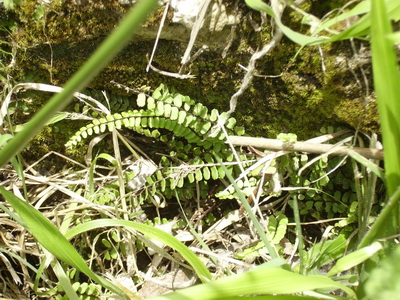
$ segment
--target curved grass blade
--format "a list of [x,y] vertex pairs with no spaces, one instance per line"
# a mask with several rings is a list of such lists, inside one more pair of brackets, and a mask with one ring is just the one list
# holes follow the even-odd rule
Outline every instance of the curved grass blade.
[[[252,296],[244,297],[240,296],[224,297],[218,299],[221,300],[243,300],[247,299],[256,300],[315,300],[319,298],[308,296],[303,296],[283,295],[275,296],[269,295],[265,295],[267,296]],[[331,300],[339,300],[343,299],[346,300],[349,298],[339,297],[337,296],[333,297],[329,297],[324,295],[324,299]]]
[[69,300],[79,300],[79,297],[76,292],[73,288],[69,279],[62,267],[60,263],[56,261],[53,266],[53,270],[59,281],[59,283],[65,292],[68,297]]
[[148,237],[156,240],[165,244],[179,252],[192,266],[199,277],[204,282],[211,280],[212,276],[206,267],[197,256],[182,243],[173,236],[159,229],[152,226],[136,222],[126,220],[108,219],[103,219],[99,220],[95,220],[80,224],[68,231],[64,236],[69,239],[81,233],[98,228],[121,226],[139,231]]
[[335,275],[339,273],[350,269],[360,264],[366,260],[372,257],[377,252],[383,248],[382,243],[376,242],[369,246],[359,249],[339,259],[336,263],[327,274],[328,277]]
[[[371,18],[369,14],[364,15],[347,29],[329,38],[307,35],[294,31],[282,23],[279,17],[275,15],[271,7],[269,6],[261,0],[245,0],[246,4],[253,9],[264,12],[274,18],[278,26],[287,37],[296,43],[303,46],[308,45],[315,45],[337,41],[366,35],[371,26]],[[317,32],[321,31],[348,17],[360,14],[368,13],[369,9],[369,1],[363,1],[352,9],[350,12],[342,14],[340,16],[325,22],[317,29]],[[400,4],[395,1],[390,0],[386,0],[388,8],[388,13],[391,19],[395,20],[395,21],[400,19]]]
[[250,219],[253,223],[259,236],[263,242],[266,248],[273,259],[279,258],[279,255],[274,246],[270,242],[264,230],[263,226],[262,226],[253,212],[246,198],[237,184],[231,174],[223,163],[221,158],[216,154],[214,154],[215,157],[220,166],[224,171],[226,175],[238,194],[241,203],[245,209],[248,214]]
[[66,238],[56,227],[56,226],[45,217],[37,210],[29,204],[17,197],[12,193],[0,186],[0,191],[4,197],[12,206],[21,219],[22,219],[25,225],[42,247],[46,248],[50,252],[56,257],[85,274],[90,278],[116,294],[123,296],[124,294],[120,289],[102,277],[95,274],[86,264],[84,260]]
[[[296,293],[318,289],[341,289],[349,295],[352,300],[356,298],[354,291],[344,285],[337,282],[325,276],[316,275],[312,276],[306,276],[278,268],[265,268],[260,267],[248,272],[223,278],[215,281],[203,284],[180,290],[169,294],[151,298],[153,300],[184,300],[199,299],[199,294],[202,300],[219,300],[240,295],[245,296],[260,294],[273,294],[278,295]],[[282,299],[280,296],[275,299]]]

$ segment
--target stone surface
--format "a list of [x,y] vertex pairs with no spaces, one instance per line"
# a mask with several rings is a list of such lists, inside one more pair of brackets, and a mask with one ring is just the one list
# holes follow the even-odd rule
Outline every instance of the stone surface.
[[[347,41],[324,45],[320,49],[316,47],[303,48],[297,55],[299,48],[285,37],[274,50],[256,63],[256,74],[261,76],[255,77],[249,89],[239,98],[237,110],[234,115],[250,135],[274,138],[279,132],[294,132],[302,140],[316,135],[323,126],[342,126],[372,130],[379,130],[377,109],[372,95],[366,98],[367,83],[372,91],[370,60],[367,43],[355,42],[355,53]],[[228,110],[230,98],[238,89],[246,72],[241,66],[246,67],[251,55],[271,39],[270,22],[264,22],[259,13],[250,10],[243,1],[211,1],[208,12],[193,48],[192,55],[206,44],[209,49],[186,66],[184,73],[194,75],[193,79],[182,80],[145,71],[165,7],[160,7],[147,21],[129,46],[89,85],[93,88],[107,90],[113,93],[126,93],[114,85],[113,81],[135,88],[145,85],[155,88],[162,83],[210,107],[224,111]],[[45,82],[61,85],[82,65],[111,30],[116,26],[123,15],[129,9],[129,5],[122,5],[116,0],[104,0],[94,1],[86,0],[77,5],[70,1],[58,5],[56,0],[39,20],[32,18],[39,2],[25,1],[21,9],[15,12],[19,19],[18,27],[11,37],[17,50],[16,58],[18,68],[15,72],[15,80]],[[175,0],[170,8],[152,64],[159,69],[172,73],[178,73],[181,67],[181,60],[189,40],[194,12],[188,12],[180,8],[178,17],[176,8],[188,2]],[[302,27],[298,15],[287,10],[283,17],[284,23],[295,30],[307,32],[307,28]],[[327,3],[310,5],[304,2],[302,8],[320,17],[332,8]],[[32,111],[41,106],[43,99],[32,101]],[[196,1],[192,7],[197,9],[203,1]],[[366,81],[362,77],[363,72],[366,76]]]

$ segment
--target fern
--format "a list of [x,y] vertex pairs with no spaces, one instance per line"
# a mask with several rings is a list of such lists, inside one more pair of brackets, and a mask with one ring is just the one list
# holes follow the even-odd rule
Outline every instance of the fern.
[[[91,123],[83,127],[67,142],[66,146],[70,148],[77,145],[82,140],[94,134],[98,134],[116,129],[128,128],[145,135],[149,137],[158,138],[161,136],[159,129],[164,129],[170,131],[175,136],[185,138],[188,143],[197,145],[207,149],[216,144],[217,151],[224,137],[221,131],[215,138],[207,137],[211,128],[215,125],[219,115],[218,111],[214,109],[209,113],[208,108],[200,103],[196,103],[188,97],[177,94],[170,94],[168,90],[162,85],[155,90],[152,96],[145,95],[144,93],[139,94],[136,101],[138,107],[143,107],[144,109],[129,110],[109,115],[94,119]],[[229,118],[226,123],[226,127],[237,135],[244,135],[244,128],[235,126],[236,122],[235,118]],[[223,112],[220,117],[225,117]],[[165,140],[164,136],[161,140]],[[119,101],[118,105],[121,106]]]
[[[160,163],[160,168],[154,175],[147,178],[148,188],[141,196],[146,198],[160,192],[168,198],[174,196],[173,191],[177,188],[186,190],[180,194],[184,198],[191,196],[190,190],[194,190],[196,184],[201,184],[206,189],[207,181],[220,179],[225,177],[225,173],[215,161],[212,154],[216,153],[227,160],[234,160],[232,156],[224,142],[224,137],[222,131],[215,136],[210,136],[210,129],[216,125],[219,117],[226,118],[224,112],[220,115],[217,109],[209,110],[206,106],[178,93],[170,93],[165,86],[161,85],[150,96],[140,92],[134,102],[127,97],[120,97],[107,95],[109,107],[113,111],[128,107],[128,103],[131,109],[111,114],[100,115],[87,125],[79,129],[65,145],[69,148],[75,147],[78,143],[91,136],[118,129],[127,128],[141,134],[158,140],[167,144],[167,148],[172,149],[168,156],[163,156]],[[244,131],[243,127],[236,126],[235,118],[228,118],[225,126],[230,134],[243,135]],[[90,91],[91,96],[98,99],[103,96],[96,92]],[[177,164],[177,160],[182,164],[174,169],[170,167]],[[136,109],[131,108],[136,104]],[[228,169],[233,170],[232,165]]]

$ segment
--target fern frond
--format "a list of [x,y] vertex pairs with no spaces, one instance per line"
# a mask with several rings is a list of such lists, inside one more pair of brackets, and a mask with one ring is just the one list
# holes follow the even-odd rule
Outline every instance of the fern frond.
[[[109,107],[114,113],[94,118],[92,122],[80,128],[67,143],[66,147],[70,148],[75,146],[80,142],[88,137],[110,131],[126,128],[143,135],[157,139],[162,142],[167,143],[168,148],[173,150],[168,157],[162,157],[160,164],[164,169],[158,171],[147,179],[149,189],[145,190],[146,195],[154,196],[159,190],[156,186],[161,187],[161,191],[168,198],[173,196],[175,188],[196,190],[195,185],[203,185],[209,180],[217,180],[225,177],[225,170],[214,162],[213,153],[229,159],[230,155],[227,146],[224,142],[225,138],[222,131],[215,137],[209,136],[209,132],[216,123],[220,117],[226,118],[224,112],[220,115],[217,109],[210,110],[201,103],[197,103],[187,96],[176,93],[171,93],[166,86],[161,85],[150,95],[143,93],[138,94],[135,101],[130,97],[117,96],[90,91],[92,97],[98,99],[107,98]],[[225,122],[229,134],[244,135],[244,128],[236,126],[235,118],[230,118]],[[186,167],[179,171],[169,167],[177,162],[185,162]],[[233,166],[228,166],[228,170],[233,170]]]

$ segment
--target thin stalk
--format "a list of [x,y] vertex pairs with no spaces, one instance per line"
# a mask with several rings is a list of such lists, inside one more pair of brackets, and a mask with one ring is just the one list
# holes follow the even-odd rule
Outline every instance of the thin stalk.
[[299,211],[297,195],[293,195],[293,207],[294,217],[296,225],[296,233],[299,243],[300,264],[300,274],[303,274],[304,270],[305,255],[304,248],[304,244],[303,240],[301,224]]
[[238,194],[240,200],[255,228],[259,236],[263,242],[268,251],[270,256],[274,259],[279,258],[279,256],[276,250],[270,242],[263,228],[257,219],[250,206],[237,184],[231,174],[227,169],[219,156],[215,154],[216,159],[217,161],[224,170],[228,179],[234,187]]
[[[189,228],[190,231],[199,243],[203,248],[204,249],[211,253],[213,252],[208,246],[206,243],[196,231],[192,224],[190,222],[185,213],[184,209],[182,205],[178,194],[175,189],[175,195],[179,206],[181,210],[186,223]],[[210,257],[211,261],[216,265],[218,265],[218,258],[211,256]]]

